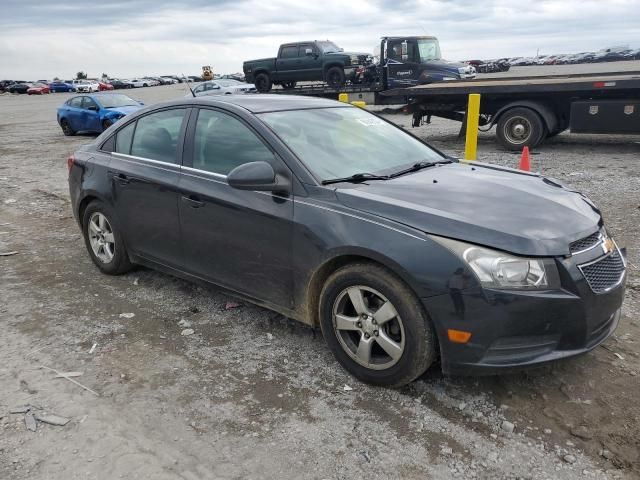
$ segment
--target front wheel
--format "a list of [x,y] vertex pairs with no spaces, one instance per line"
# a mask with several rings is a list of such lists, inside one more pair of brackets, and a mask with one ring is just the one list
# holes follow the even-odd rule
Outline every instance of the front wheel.
[[109,119],[105,119],[104,121],[103,119],[102,125],[103,131],[107,130],[112,124],[113,126],[113,121]]
[[83,231],[86,247],[94,264],[104,273],[114,275],[125,273],[132,268],[122,235],[116,222],[115,217],[109,208],[101,202],[96,200],[90,203],[83,214]]
[[431,365],[436,355],[436,339],[430,321],[419,300],[404,282],[382,266],[366,263],[360,263],[342,267],[329,277],[321,292],[319,313],[323,335],[329,347],[340,364],[359,380],[372,384],[391,387],[400,387],[416,379]]
[[345,75],[344,70],[340,67],[335,66],[328,69],[326,76],[326,81],[329,86],[336,89],[341,88],[345,83],[346,79]]
[[261,73],[256,76],[254,84],[259,93],[267,93],[271,90],[272,86],[272,82],[270,76],[266,73]]

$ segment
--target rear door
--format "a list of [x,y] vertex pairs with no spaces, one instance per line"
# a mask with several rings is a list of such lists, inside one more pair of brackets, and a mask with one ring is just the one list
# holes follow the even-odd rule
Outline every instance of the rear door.
[[278,174],[291,178],[291,173],[258,133],[240,118],[228,112],[215,109],[200,109],[196,121],[191,120],[185,148],[185,163],[180,182],[180,214],[186,270],[195,275],[244,294],[289,308],[292,303],[292,289],[291,252],[293,209],[292,194],[238,190],[227,184],[227,174],[235,167],[248,162],[265,161],[271,163]]
[[298,45],[285,45],[281,47],[276,63],[277,78],[284,79],[287,81],[298,80],[298,76],[300,75],[301,64],[299,56],[299,50]]
[[73,98],[67,102],[66,107],[66,116],[69,123],[71,127],[74,131],[81,131],[83,126],[82,109],[83,101],[83,97],[79,96]]
[[181,269],[183,264],[180,240],[180,228],[178,214],[178,183],[186,119],[189,109],[182,107],[173,107],[147,114],[128,124],[118,130],[109,170],[115,209],[124,231],[127,248],[134,254],[162,265]]

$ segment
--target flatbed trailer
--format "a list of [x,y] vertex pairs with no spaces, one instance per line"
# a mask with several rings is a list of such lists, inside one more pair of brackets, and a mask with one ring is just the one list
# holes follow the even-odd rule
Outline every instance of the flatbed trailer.
[[573,133],[612,134],[640,134],[640,72],[595,73],[523,77],[490,77],[479,79],[442,82],[380,92],[380,96],[394,98],[405,98],[413,115],[413,126],[429,122],[431,117],[436,116],[461,121],[464,127],[469,94],[481,94],[480,117],[480,126],[486,130],[496,125],[496,135],[501,144],[509,149],[517,150],[525,146],[534,147],[546,139],[568,129]]
[[500,143],[508,149],[518,150],[525,146],[535,147],[545,140],[569,129],[573,133],[622,134],[640,134],[640,72],[610,72],[520,77],[489,77],[477,79],[440,82],[405,88],[386,89],[383,81],[368,85],[348,84],[340,89],[331,88],[323,84],[300,85],[292,89],[274,89],[271,93],[306,95],[337,99],[340,93],[347,93],[350,101],[364,101],[368,105],[395,106],[396,111],[408,111],[413,113],[413,126],[429,123],[432,116],[445,118],[462,122],[461,133],[465,129],[468,95],[474,93],[481,94],[480,127],[486,131],[496,125],[496,135]]

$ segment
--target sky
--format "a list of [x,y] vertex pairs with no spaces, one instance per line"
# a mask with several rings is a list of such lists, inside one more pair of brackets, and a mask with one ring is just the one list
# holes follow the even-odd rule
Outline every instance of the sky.
[[515,2],[511,0],[350,0],[116,0],[0,0],[0,79],[33,79],[72,78],[79,70],[87,72],[90,78],[106,75],[123,78],[144,75],[199,74],[203,65],[211,65],[216,73],[241,72],[243,60],[275,56],[280,43],[307,40],[332,40],[347,51],[372,52],[382,35],[436,35],[440,41],[443,57],[450,60],[493,58],[588,51],[620,45],[640,48],[640,0],[544,0]]

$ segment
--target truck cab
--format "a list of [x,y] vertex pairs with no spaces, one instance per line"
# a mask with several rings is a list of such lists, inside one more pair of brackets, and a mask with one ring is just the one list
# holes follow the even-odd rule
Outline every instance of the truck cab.
[[380,59],[380,64],[383,68],[383,73],[387,89],[398,88],[449,80],[457,80],[475,77],[476,71],[473,66],[447,61],[442,59],[438,38],[431,36],[413,36],[409,37],[382,37],[378,55]]

